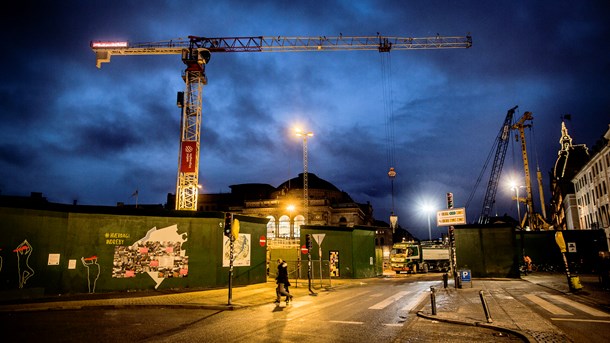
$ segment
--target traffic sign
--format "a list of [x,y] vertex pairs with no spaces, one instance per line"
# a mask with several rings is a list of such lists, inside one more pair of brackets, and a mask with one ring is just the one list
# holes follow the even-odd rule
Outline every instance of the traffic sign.
[[259,239],[259,243],[261,247],[264,247],[266,243],[266,237],[263,235],[261,235]]
[[453,208],[455,209],[450,209],[437,211],[437,226],[448,226],[466,224],[466,213],[465,208]]
[[304,244],[301,248],[302,255],[303,254],[307,254],[309,252],[306,246]]
[[471,280],[471,271],[469,270],[460,270],[460,275],[461,281],[466,282],[470,282]]

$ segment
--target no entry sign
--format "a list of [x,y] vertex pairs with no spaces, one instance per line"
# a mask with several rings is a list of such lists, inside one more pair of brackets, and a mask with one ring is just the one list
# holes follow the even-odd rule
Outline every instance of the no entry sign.
[[259,243],[261,247],[264,247],[266,243],[266,237],[263,235],[261,235],[259,239]]

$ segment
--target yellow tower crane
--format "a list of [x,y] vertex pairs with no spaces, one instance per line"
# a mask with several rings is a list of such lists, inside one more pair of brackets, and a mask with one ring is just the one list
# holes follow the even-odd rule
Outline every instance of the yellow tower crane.
[[418,38],[387,36],[378,36],[342,36],[328,37],[324,36],[310,37],[261,36],[251,37],[219,37],[213,38],[193,36],[183,39],[131,44],[127,42],[92,41],[90,46],[96,55],[96,66],[101,69],[102,63],[110,62],[112,56],[143,55],[180,55],[186,67],[183,77],[186,85],[184,92],[178,94],[178,105],[182,108],[181,127],[181,138],[176,195],[176,210],[197,210],[200,138],[202,111],[202,89],[207,82],[205,67],[209,61],[212,53],[239,52],[292,52],[358,50],[377,50],[381,52],[388,52],[392,50],[412,50],[435,49],[468,48],[472,46],[471,36],[459,37],[445,37],[439,36]]

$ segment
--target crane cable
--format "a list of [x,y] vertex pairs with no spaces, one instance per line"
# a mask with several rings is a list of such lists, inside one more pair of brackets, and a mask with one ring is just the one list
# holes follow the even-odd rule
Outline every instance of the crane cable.
[[386,147],[388,175],[391,183],[391,215],[394,215],[394,179],[396,175],[395,154],[395,128],[394,121],[393,98],[393,91],[391,79],[392,71],[391,55],[389,52],[385,53],[381,52],[380,54],[382,82],[383,103],[385,122]]

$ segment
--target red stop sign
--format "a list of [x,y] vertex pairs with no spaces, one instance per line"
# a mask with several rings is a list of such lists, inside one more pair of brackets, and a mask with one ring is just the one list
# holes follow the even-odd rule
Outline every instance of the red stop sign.
[[261,235],[259,239],[259,243],[261,247],[264,247],[266,243],[266,237],[263,235]]
[[302,255],[303,254],[307,254],[308,252],[308,250],[306,246],[304,244],[301,248]]

